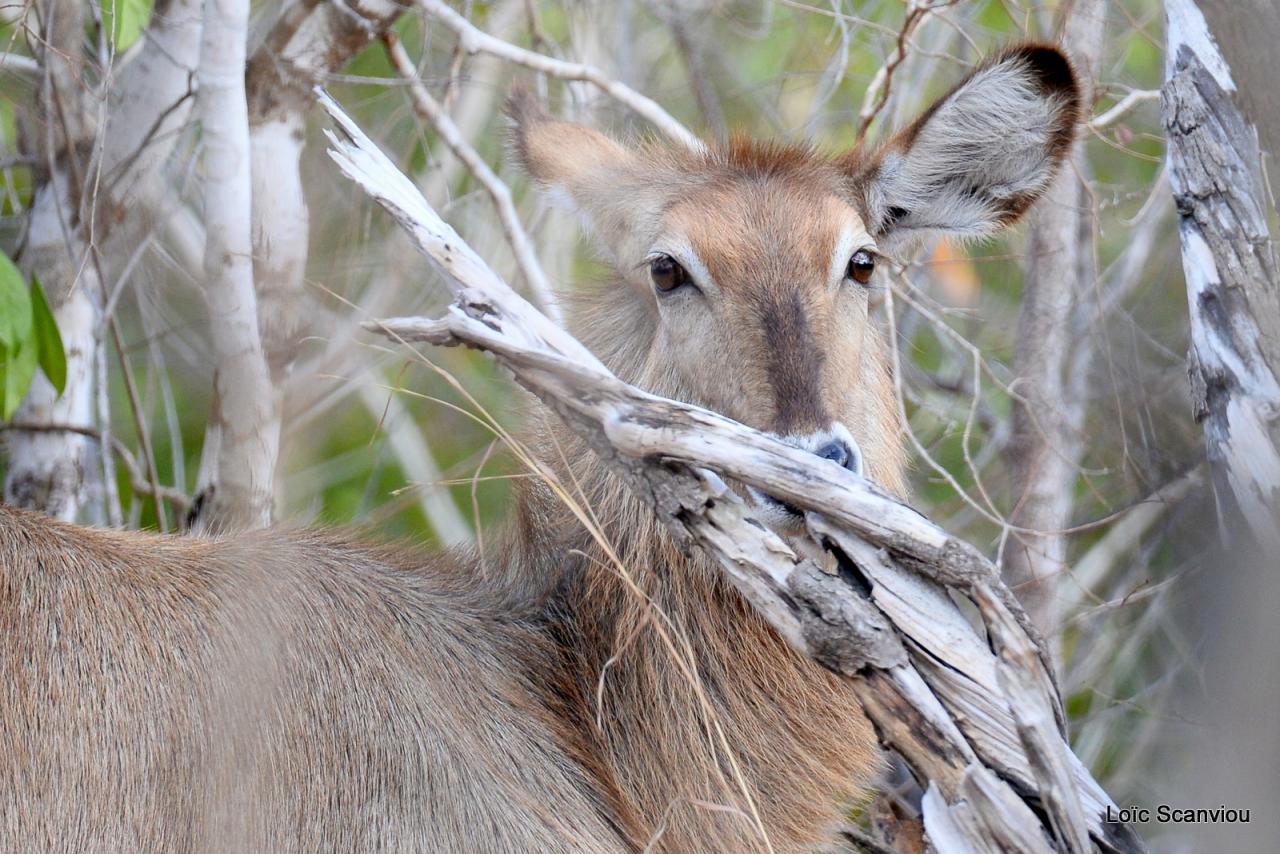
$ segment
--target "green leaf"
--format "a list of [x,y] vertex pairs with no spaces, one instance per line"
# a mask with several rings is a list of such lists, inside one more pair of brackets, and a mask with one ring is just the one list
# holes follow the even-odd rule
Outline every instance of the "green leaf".
[[29,292],[23,275],[5,253],[0,252],[0,344],[11,349],[30,335],[32,322],[32,310]]
[[65,389],[66,379],[66,362],[65,349],[60,334],[38,278],[32,274],[31,297],[33,336],[39,365],[60,396]]
[[117,52],[123,52],[136,42],[148,24],[152,15],[154,0],[101,0],[103,24],[108,30]]
[[8,350],[2,369],[4,374],[3,389],[3,405],[1,414],[5,421],[11,420],[33,379],[37,364],[36,346],[34,341],[28,340],[19,344],[17,348]]

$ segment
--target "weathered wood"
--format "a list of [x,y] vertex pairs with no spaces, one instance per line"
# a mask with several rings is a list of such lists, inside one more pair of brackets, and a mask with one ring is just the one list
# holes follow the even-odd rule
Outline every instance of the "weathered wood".
[[[1048,804],[1064,851],[1091,837],[1103,850],[1141,851],[1142,844],[1130,828],[1103,823],[1104,809],[1113,805],[1065,744],[1059,698],[1046,657],[1012,596],[983,555],[857,475],[834,466],[814,466],[810,455],[708,410],[649,394],[620,381],[565,331],[547,321],[484,264],[331,99],[320,98],[342,134],[330,134],[335,161],[403,225],[419,249],[436,264],[456,299],[442,319],[399,318],[367,325],[397,341],[469,346],[487,351],[580,434],[655,511],[681,542],[714,555],[736,588],[794,648],[849,679],[885,746],[898,751],[921,781],[935,784],[934,827],[926,813],[925,833],[955,841],[950,850],[1017,850],[1014,842],[1042,841],[1026,850],[1049,850],[1050,833],[1025,798]],[[804,509],[813,540],[805,549],[832,555],[835,572],[803,555],[755,518],[742,487],[751,486]],[[1016,654],[1001,663],[949,598],[947,587],[969,596]],[[1024,702],[1034,711],[1022,724],[1034,733],[1035,757],[1030,757],[1012,706]],[[1000,679],[1001,666],[1019,669],[1018,679]],[[928,678],[942,667],[950,678]],[[965,820],[949,819],[953,805]]]
[[1280,439],[1276,423],[1280,410],[1280,276],[1268,226],[1266,195],[1261,177],[1257,133],[1235,102],[1236,83],[1194,0],[1167,0],[1168,48],[1162,108],[1167,136],[1170,180],[1177,208],[1191,324],[1191,374],[1197,418],[1202,422],[1219,506],[1238,508],[1254,537],[1271,554],[1280,548]]
[[[943,798],[937,787],[931,785],[924,795],[923,810],[931,844],[940,854],[983,854],[987,852],[1037,854],[1054,850],[1029,807],[1015,796],[988,771],[978,766],[972,766],[966,770],[960,791],[949,805]],[[1018,820],[993,821],[993,817],[1013,817]]]
[[1239,105],[1258,130],[1262,149],[1273,157],[1280,154],[1280,89],[1274,85],[1274,65],[1271,58],[1275,46],[1280,40],[1280,5],[1271,0],[1197,0],[1211,32],[1238,85],[1237,97]]
[[1060,850],[1085,854],[1091,850],[1086,828],[1087,820],[1074,776],[1074,771],[1067,759],[1068,749],[1061,737],[1054,711],[1044,699],[1051,694],[1049,684],[1040,668],[1034,649],[1007,612],[988,590],[977,590],[976,600],[984,618],[992,645],[999,655],[997,675],[1005,696],[1009,698],[1009,708],[1036,781],[1038,791]]

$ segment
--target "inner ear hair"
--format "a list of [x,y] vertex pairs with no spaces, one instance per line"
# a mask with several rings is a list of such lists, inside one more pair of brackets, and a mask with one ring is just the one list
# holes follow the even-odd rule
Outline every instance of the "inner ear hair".
[[989,58],[866,161],[854,152],[849,164],[863,199],[869,225],[878,237],[898,232],[940,231],[963,236],[983,236],[1015,221],[1046,191],[1068,154],[1080,124],[1082,107],[1081,86],[1069,59],[1059,48],[1041,43],[1010,47]]

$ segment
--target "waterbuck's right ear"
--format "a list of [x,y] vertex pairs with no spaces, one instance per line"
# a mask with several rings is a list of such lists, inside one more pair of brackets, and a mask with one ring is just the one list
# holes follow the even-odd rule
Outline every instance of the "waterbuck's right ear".
[[643,176],[648,173],[638,155],[598,131],[550,117],[527,88],[516,87],[508,99],[505,110],[514,122],[513,147],[517,160],[530,176],[549,189],[557,200],[565,202],[580,214],[585,226],[597,239],[600,245],[618,264],[633,263],[631,242],[646,231],[644,220],[657,214],[656,205],[646,204],[646,198],[652,195]]
[[1069,152],[1080,118],[1082,93],[1071,63],[1059,49],[1044,45],[1023,45],[1004,51],[984,63],[867,160],[855,151],[847,161],[864,198],[869,230],[887,244],[929,232],[975,237],[987,235],[1016,220],[1047,190]]

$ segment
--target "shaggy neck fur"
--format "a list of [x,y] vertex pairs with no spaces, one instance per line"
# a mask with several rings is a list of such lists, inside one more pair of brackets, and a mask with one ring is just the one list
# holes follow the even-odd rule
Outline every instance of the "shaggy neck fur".
[[[556,585],[547,595],[544,619],[564,651],[566,668],[547,689],[549,700],[572,725],[566,730],[570,748],[599,782],[614,821],[639,848],[669,851],[801,851],[825,842],[841,811],[878,773],[880,760],[875,738],[849,687],[825,670],[794,653],[745,603],[701,552],[682,553],[648,507],[601,465],[582,441],[544,414],[531,434],[544,437],[533,445],[598,522],[599,537],[594,536],[544,484],[524,487],[516,536],[526,564]],[[657,392],[680,398],[682,390],[647,352],[625,352],[625,342],[647,342],[643,333],[586,343],[612,367],[642,365],[624,378]],[[587,330],[624,328],[595,319],[580,325]]]

